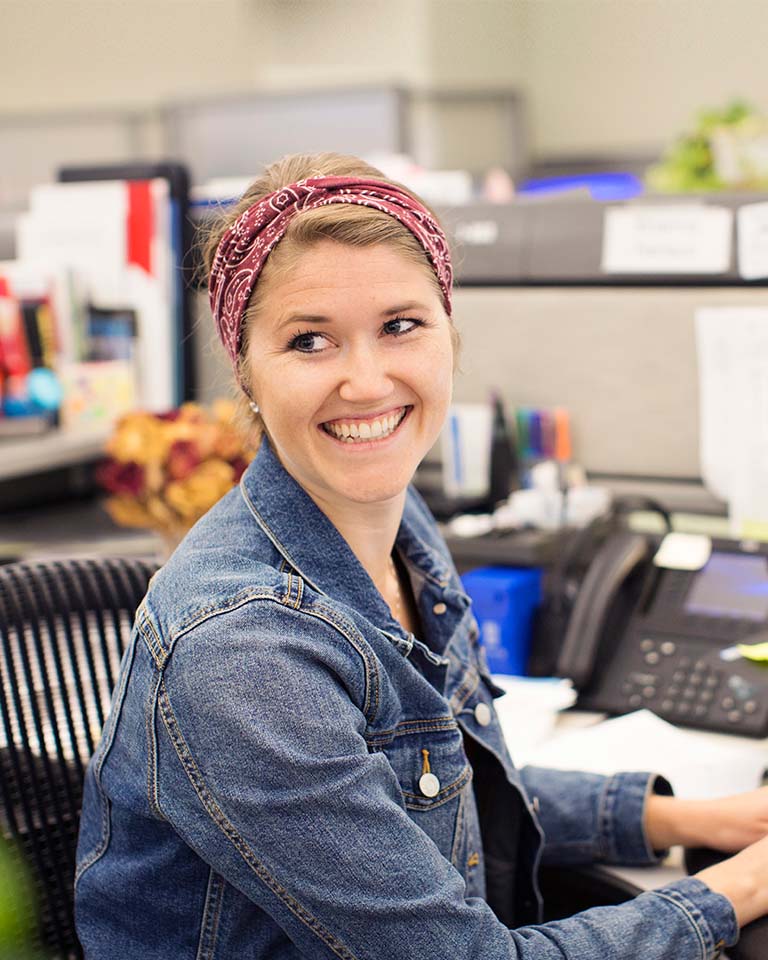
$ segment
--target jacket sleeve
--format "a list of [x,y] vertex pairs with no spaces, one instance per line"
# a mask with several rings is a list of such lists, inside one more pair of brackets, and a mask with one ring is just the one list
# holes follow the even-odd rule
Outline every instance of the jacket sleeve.
[[419,826],[407,814],[397,780],[384,754],[369,749],[365,736],[367,719],[376,708],[375,666],[331,619],[262,600],[207,618],[177,640],[158,683],[153,725],[156,806],[187,844],[219,874],[273,918],[305,958],[353,960],[436,958],[440,960],[615,960],[622,958],[705,960],[715,956],[717,941],[736,936],[729,904],[698,881],[687,880],[658,893],[645,894],[623,907],[590,911],[559,923],[508,930],[481,899],[465,899],[463,879]]
[[539,821],[545,836],[543,862],[553,864],[605,863],[639,866],[656,864],[668,851],[653,851],[648,843],[643,824],[643,817],[646,798],[652,793],[672,795],[672,788],[666,779],[657,775],[640,772],[619,773],[612,776],[548,769],[530,766],[519,771],[529,797],[534,798]]

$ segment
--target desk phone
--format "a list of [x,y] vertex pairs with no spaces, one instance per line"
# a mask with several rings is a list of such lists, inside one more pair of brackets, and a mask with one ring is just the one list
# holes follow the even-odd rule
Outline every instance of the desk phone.
[[768,641],[768,545],[749,545],[727,540],[713,540],[711,556],[702,569],[693,571],[657,567],[652,562],[660,539],[621,531],[610,538],[587,569],[570,617],[558,661],[558,675],[571,677],[579,693],[576,708],[621,714],[645,707],[669,722],[702,729],[758,737],[768,736],[768,665],[748,661],[735,650],[737,644]]

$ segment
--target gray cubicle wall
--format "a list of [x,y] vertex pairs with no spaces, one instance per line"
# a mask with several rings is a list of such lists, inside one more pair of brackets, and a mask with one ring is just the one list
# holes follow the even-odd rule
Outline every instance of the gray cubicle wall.
[[2,147],[2,162],[0,166],[0,260],[14,258],[14,223],[17,216],[27,209],[31,189],[38,184],[56,181],[58,169],[64,166],[86,166],[120,163],[130,160],[146,160],[163,155],[165,148],[162,116],[156,111],[77,111],[29,116],[0,116],[0,143]]
[[[454,316],[462,338],[461,360],[454,391],[456,401],[485,401],[491,390],[499,390],[508,408],[565,406],[572,415],[575,458],[591,473],[630,479],[630,488],[649,493],[679,490],[679,505],[718,510],[718,502],[707,496],[700,485],[698,380],[694,322],[695,311],[702,306],[767,306],[768,291],[760,288],[672,287],[508,287],[458,288],[454,301]],[[204,293],[196,300],[198,381],[203,401],[230,390],[230,370],[214,334]]]
[[292,153],[328,151],[357,154],[400,152],[406,149],[406,105],[404,92],[396,88],[372,88],[314,92],[257,94],[223,100],[199,101],[169,107],[166,118],[169,151],[172,156],[183,157],[190,168],[194,184],[221,176],[253,176],[266,164],[285,154]]
[[0,258],[13,257],[13,219],[27,207],[29,191],[37,184],[55,180],[59,167],[170,160],[187,164],[194,185],[215,177],[252,177],[262,165],[290,152],[336,151],[362,155],[409,153],[422,165],[433,168],[465,168],[478,175],[491,166],[501,165],[517,176],[528,164],[522,96],[513,89],[416,91],[390,85],[287,92],[274,91],[183,102],[167,102],[150,109],[74,111],[24,116],[0,115],[1,166],[0,171]]
[[486,398],[490,389],[498,389],[509,408],[564,406],[571,412],[575,458],[591,472],[637,478],[658,478],[696,486],[700,476],[698,379],[694,319],[697,308],[707,306],[768,306],[768,290],[754,287],[551,287],[512,286],[457,289],[454,312],[463,340],[461,371],[456,380],[455,399],[475,402]]

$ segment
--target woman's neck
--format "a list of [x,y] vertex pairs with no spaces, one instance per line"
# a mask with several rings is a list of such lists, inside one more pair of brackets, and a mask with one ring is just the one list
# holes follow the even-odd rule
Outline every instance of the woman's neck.
[[406,578],[401,577],[392,555],[404,508],[406,492],[389,501],[373,503],[332,503],[310,494],[318,506],[338,529],[373,582],[388,607],[393,618],[399,621],[406,631],[414,634],[418,629],[418,618],[410,588]]
[[313,497],[320,508],[336,527],[344,538],[363,567],[380,590],[386,586],[390,573],[390,559],[402,518],[406,495],[405,491],[389,501],[373,503],[359,503],[349,502],[342,504],[328,502]]

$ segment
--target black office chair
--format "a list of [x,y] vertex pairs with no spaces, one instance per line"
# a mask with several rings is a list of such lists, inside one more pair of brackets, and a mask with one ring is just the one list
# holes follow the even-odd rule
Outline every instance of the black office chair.
[[82,958],[73,923],[73,889],[74,861],[84,773],[103,726],[121,658],[131,631],[134,614],[156,566],[143,560],[98,558],[10,564],[0,568],[0,794],[0,840],[9,840],[28,866],[37,895],[38,948],[55,960]]

